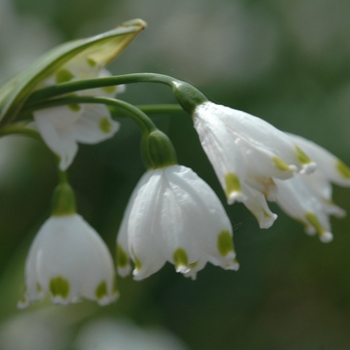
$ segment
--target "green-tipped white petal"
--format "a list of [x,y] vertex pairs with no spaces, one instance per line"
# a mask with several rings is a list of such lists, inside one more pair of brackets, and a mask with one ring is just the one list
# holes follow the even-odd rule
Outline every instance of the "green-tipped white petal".
[[70,216],[51,217],[44,224],[38,233],[31,247],[26,261],[25,276],[26,290],[22,299],[19,303],[19,307],[26,307],[30,302],[42,299],[46,294],[50,294],[53,302],[64,305],[84,298],[97,301],[101,306],[116,300],[114,263],[107,247],[95,230],[84,221],[81,216],[75,214]]
[[119,129],[119,123],[113,121],[110,115],[109,111],[105,105],[99,105],[90,104],[84,106],[83,114],[72,126],[72,130],[74,138],[77,142],[89,144],[94,144],[105,140],[114,136],[114,135]]
[[[240,166],[244,163],[246,173],[256,173],[269,178],[273,177],[282,179],[291,178],[296,171],[308,173],[315,169],[315,165],[301,149],[284,133],[263,120],[247,113],[209,102],[205,102],[196,107],[193,117],[194,119],[194,125],[200,137],[203,147],[212,163],[215,168],[231,166],[227,164],[223,165],[222,162],[227,162],[227,160],[233,152],[238,160],[232,167]],[[212,145],[214,139],[219,146]],[[211,139],[205,142],[209,134]],[[244,174],[244,170],[240,170],[240,174]],[[233,173],[237,173],[237,168]],[[242,155],[239,158],[238,153]]]
[[201,144],[209,159],[224,190],[229,204],[232,204],[236,201],[244,201],[246,198],[242,191],[241,184],[244,180],[246,169],[244,158],[229,130],[221,119],[213,113],[210,102],[199,105],[194,112],[194,126],[199,136]]
[[263,194],[251,187],[245,186],[244,190],[246,195],[247,195],[247,199],[244,203],[245,205],[251,212],[256,218],[259,224],[260,228],[266,229],[272,226],[274,222],[277,218],[277,215],[272,212],[269,208],[265,198]]
[[[65,170],[70,166],[77,152],[78,147],[77,142],[89,144],[94,144],[105,140],[112,137],[119,130],[119,123],[115,122],[111,119],[110,113],[106,106],[102,105],[93,105],[89,104],[75,105],[62,106],[35,111],[33,114],[36,127],[49,148],[60,158],[60,169]],[[85,59],[78,56],[64,66],[54,75],[50,77],[41,84],[46,86],[68,80],[72,80],[90,78],[98,76],[101,68],[96,64],[91,66]],[[102,95],[109,95],[97,89],[80,92],[81,95],[97,94]],[[117,93],[118,89],[114,89],[113,96]],[[103,74],[107,74],[105,69]]]
[[301,175],[297,175],[289,180],[276,180],[276,184],[278,188],[277,202],[284,211],[293,218],[304,225],[306,233],[312,235],[317,233],[322,242],[330,242],[333,236],[331,232],[329,217],[330,212],[329,207],[325,202],[312,191]]
[[[183,166],[176,165],[147,171],[140,180],[132,195],[124,216],[116,243],[126,251],[126,255],[134,261],[135,267],[133,274],[135,279],[145,278],[159,270],[167,261],[175,265],[176,271],[194,278],[198,270],[204,267],[207,261],[227,269],[238,269],[232,239],[232,228],[229,220],[219,200],[211,188],[190,169]],[[122,265],[121,273],[125,271]]]
[[288,134],[297,144],[305,150],[310,157],[315,161],[317,165],[317,169],[327,181],[329,181],[339,185],[349,187],[350,185],[350,168],[346,165],[339,159],[331,153],[325,149],[315,143],[311,141],[296,135]]

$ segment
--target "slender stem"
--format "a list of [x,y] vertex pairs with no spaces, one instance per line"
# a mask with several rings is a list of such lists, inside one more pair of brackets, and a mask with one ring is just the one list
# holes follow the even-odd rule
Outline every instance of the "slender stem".
[[173,104],[158,104],[156,105],[137,105],[136,107],[142,111],[147,114],[177,114],[181,112],[183,112],[183,110],[179,105]]
[[83,90],[125,84],[145,82],[161,83],[173,87],[177,84],[181,84],[181,81],[166,75],[151,73],[134,73],[136,74],[131,74],[109,77],[74,81],[60,84],[41,89],[34,92],[27,100],[26,105],[30,105],[43,100],[61,95]]
[[20,134],[28,136],[42,141],[42,139],[40,135],[37,131],[18,125],[9,125],[7,126],[6,126],[0,130],[0,137],[3,136],[7,135]]
[[158,130],[156,126],[148,116],[136,107],[126,102],[110,98],[104,97],[78,96],[68,96],[70,97],[59,98],[42,102],[28,107],[23,110],[23,113],[31,112],[38,109],[44,109],[57,106],[64,105],[77,104],[84,103],[103,104],[114,108],[126,115],[135,121],[142,131],[142,145],[141,150],[144,161],[147,168],[150,168],[152,164],[152,161],[149,156],[147,150],[148,150],[147,143],[148,136],[154,131]]
[[59,182],[61,184],[69,183],[68,181],[67,172],[65,171],[63,171],[58,168],[58,172]]
[[149,117],[144,113],[140,110],[134,106],[128,103],[123,101],[105,97],[79,96],[68,96],[70,97],[59,98],[28,106],[28,107],[23,110],[23,113],[31,112],[35,110],[49,108],[57,106],[75,104],[85,103],[102,104],[110,106],[115,108],[121,111],[134,120],[142,130],[144,132],[148,134],[149,133],[157,129],[155,125]]

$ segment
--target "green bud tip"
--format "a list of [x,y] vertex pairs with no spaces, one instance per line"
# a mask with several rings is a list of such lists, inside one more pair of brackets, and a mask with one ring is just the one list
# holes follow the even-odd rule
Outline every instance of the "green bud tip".
[[174,82],[172,87],[174,95],[183,109],[192,116],[196,107],[204,102],[208,101],[206,97],[197,89],[191,85],[187,83],[178,81],[179,82]]
[[159,130],[155,130],[148,135],[146,144],[147,150],[146,154],[149,162],[148,167],[153,169],[162,168],[170,166],[177,164],[176,154],[173,145],[169,139],[164,133]]
[[53,196],[53,207],[52,216],[63,216],[72,215],[76,213],[75,197],[74,192],[70,185],[64,181],[58,185],[54,191]]

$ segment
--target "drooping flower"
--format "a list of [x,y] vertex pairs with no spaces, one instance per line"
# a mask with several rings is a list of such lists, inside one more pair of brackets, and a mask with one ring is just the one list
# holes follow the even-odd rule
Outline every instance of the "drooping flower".
[[116,300],[114,265],[107,247],[95,230],[85,222],[81,216],[77,214],[67,216],[50,217],[44,224],[38,233],[31,247],[26,263],[25,273],[26,279],[26,289],[23,297],[19,303],[19,307],[26,307],[30,302],[39,301],[49,292],[54,303],[65,305],[83,298],[95,300],[102,306]]
[[281,131],[261,119],[240,111],[206,101],[196,106],[193,114],[194,126],[198,133],[202,146],[208,157],[224,190],[229,204],[239,201],[243,202],[257,218],[261,228],[270,227],[277,216],[271,212],[267,205],[266,198],[273,201],[276,197],[276,187],[274,179],[287,179],[293,176],[296,172],[303,173],[309,173],[315,170],[315,164],[294,141]]
[[228,269],[237,270],[239,266],[236,260],[232,240],[232,227],[221,203],[211,188],[189,168],[178,165],[172,165],[166,167],[148,170],[139,181],[129,201],[117,239],[117,261],[118,273],[123,276],[130,273],[130,258],[134,263],[135,267],[133,274],[136,281],[149,276],[160,269],[167,261],[175,265],[176,271],[195,279],[196,273],[204,267],[208,261],[215,265]]
[[275,180],[278,189],[277,196],[277,202],[285,212],[293,218],[303,223],[308,234],[313,234],[317,233],[322,242],[329,242],[333,239],[329,217],[331,214],[341,218],[345,215],[345,211],[336,205],[332,200],[332,183],[344,186],[350,187],[350,169],[341,161],[329,152],[313,142],[296,135],[288,134],[295,142],[307,152],[317,164],[317,168],[314,173],[306,175],[301,174],[285,181]]
[[[77,152],[78,148],[77,142],[88,144],[94,144],[105,140],[112,137],[119,130],[119,123],[112,120],[110,113],[107,107],[103,105],[79,104],[74,104],[67,106],[60,106],[46,109],[38,110],[33,113],[35,122],[35,126],[48,146],[60,159],[60,169],[65,170],[70,166]],[[43,87],[76,80],[110,76],[110,73],[102,66],[90,58],[79,55],[68,62],[52,76],[38,86]],[[82,91],[77,93],[78,95],[99,96],[104,96],[111,97],[124,91],[124,86],[112,87],[93,89]]]
[[52,216],[46,221],[39,231],[32,244],[25,264],[25,293],[17,305],[21,308],[26,307],[29,303],[41,300],[46,294],[50,294],[54,303],[66,305],[71,302],[75,302],[82,298],[95,300],[101,305],[105,305],[115,300],[118,295],[115,287],[116,277],[112,257],[106,245],[94,229],[79,215],[75,213],[74,193],[68,183],[61,183],[54,192],[54,208]]

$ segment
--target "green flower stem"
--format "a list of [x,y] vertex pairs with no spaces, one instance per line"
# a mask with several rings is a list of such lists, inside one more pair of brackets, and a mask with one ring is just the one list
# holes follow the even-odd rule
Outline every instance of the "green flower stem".
[[180,106],[179,106],[175,104],[158,104],[154,105],[136,105],[136,107],[146,114],[177,114],[184,111],[183,110]]
[[19,134],[31,137],[38,140],[43,141],[40,135],[37,131],[27,128],[23,126],[17,125],[9,125],[7,126],[6,126],[0,130],[0,136]]
[[46,101],[32,105],[23,110],[23,113],[27,113],[39,109],[44,109],[62,105],[80,104],[84,103],[103,104],[115,108],[120,113],[122,113],[131,118],[136,122],[142,131],[142,153],[145,164],[148,169],[153,168],[159,168],[176,164],[176,155],[173,146],[167,136],[159,130],[157,128],[150,118],[138,108],[126,102],[110,98],[102,97],[80,96],[69,96],[67,97],[59,98]]
[[32,112],[36,110],[49,108],[58,106],[84,103],[103,104],[112,107],[126,115],[134,120],[138,125],[141,128],[142,132],[148,134],[153,131],[157,129],[155,125],[149,117],[144,113],[140,110],[134,106],[128,103],[123,101],[105,97],[81,96],[69,96],[67,97],[59,98],[46,101],[28,106],[29,107],[24,108],[23,113]]
[[52,203],[52,216],[67,216],[72,215],[76,213],[76,209],[75,196],[74,191],[70,185],[68,180],[67,173],[59,169],[58,171],[59,183],[55,189],[53,194]]
[[40,102],[50,98],[83,90],[125,84],[138,83],[143,82],[164,84],[172,88],[174,94],[180,104],[185,111],[192,115],[194,110],[197,105],[207,101],[206,97],[197,89],[189,84],[181,81],[169,76],[152,73],[134,73],[136,74],[131,74],[102,78],[81,80],[59,84],[35,91],[28,99],[25,104],[28,106]]

